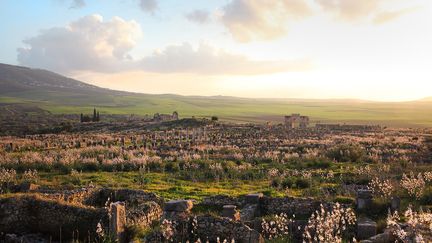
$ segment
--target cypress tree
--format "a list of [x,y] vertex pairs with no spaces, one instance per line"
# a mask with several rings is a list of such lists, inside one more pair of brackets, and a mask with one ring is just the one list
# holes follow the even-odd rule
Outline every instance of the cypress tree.
[[94,107],[93,117],[92,121],[94,122],[98,120],[95,119],[97,118],[96,115],[96,110]]

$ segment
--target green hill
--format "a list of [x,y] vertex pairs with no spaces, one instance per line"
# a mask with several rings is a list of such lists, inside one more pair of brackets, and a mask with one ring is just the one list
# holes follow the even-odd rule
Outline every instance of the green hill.
[[0,104],[10,104],[31,105],[56,114],[76,114],[89,111],[96,107],[103,113],[118,114],[133,114],[140,115],[158,113],[170,113],[175,110],[183,117],[195,116],[199,117],[216,115],[225,120],[240,122],[263,122],[268,121],[281,122],[284,115],[292,113],[299,113],[310,116],[314,122],[331,122],[367,124],[379,124],[391,126],[416,127],[423,127],[432,126],[432,102],[425,100],[417,102],[374,102],[355,100],[315,100],[293,99],[252,99],[221,96],[206,97],[202,96],[156,95],[116,91],[102,88],[71,79],[49,71],[9,65],[0,64]]

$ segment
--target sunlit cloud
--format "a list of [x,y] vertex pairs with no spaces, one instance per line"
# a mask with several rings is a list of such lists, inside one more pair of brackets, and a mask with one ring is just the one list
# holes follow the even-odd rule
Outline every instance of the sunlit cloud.
[[323,10],[329,12],[339,19],[343,20],[352,21],[371,16],[380,9],[381,4],[387,0],[326,0],[315,0],[321,6]]
[[311,14],[311,10],[306,1],[302,0],[278,0],[274,1],[260,0],[234,0],[222,8],[221,21],[235,39],[240,42],[248,42],[254,40],[271,40],[286,35],[288,20],[307,16]]
[[410,7],[412,8],[407,8],[399,10],[393,11],[384,11],[376,15],[373,20],[374,24],[383,24],[394,20],[397,19],[402,16],[416,11],[420,9],[419,7]]
[[103,20],[102,16],[95,14],[81,18],[65,27],[59,27],[42,30],[37,36],[24,40],[26,47],[18,49],[18,61],[23,65],[34,67],[44,68],[60,72],[67,72],[73,70],[95,70],[105,72],[110,72],[122,69],[125,64],[132,59],[128,52],[136,45],[136,41],[142,34],[141,29],[139,24],[133,20],[127,21],[119,17],[115,17],[111,20],[107,21]]
[[197,73],[211,75],[255,75],[259,74],[308,70],[311,66],[311,61],[307,60],[253,60],[244,55],[236,54],[202,43],[196,48],[187,42],[180,45],[171,45],[156,51],[152,54],[135,60],[131,57],[130,52],[137,44],[137,40],[142,34],[140,25],[133,20],[129,21],[116,17],[108,21],[104,21],[101,15],[90,15],[73,22],[65,27],[60,27],[43,30],[37,36],[24,40],[27,47],[18,49],[18,59],[21,65],[43,68],[64,73],[82,70],[113,73],[111,72],[138,70],[161,73]]
[[191,45],[186,42],[181,45],[177,45],[169,46],[163,50],[155,53],[151,56],[147,57],[142,60],[142,69],[147,71],[165,73],[197,73],[213,75],[253,75],[271,73],[297,71],[304,71],[310,69],[312,65],[310,60],[297,60],[287,61],[283,60],[275,61],[252,60],[243,55],[233,54],[223,50],[219,50],[207,44],[201,44],[196,49]]

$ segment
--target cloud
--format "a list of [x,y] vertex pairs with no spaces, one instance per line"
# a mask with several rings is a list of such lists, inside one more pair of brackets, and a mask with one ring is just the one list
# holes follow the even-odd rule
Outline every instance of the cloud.
[[276,0],[272,1],[264,0],[233,0],[222,8],[222,12],[221,21],[235,39],[240,42],[247,42],[255,40],[271,40],[285,35],[287,31],[286,26],[289,19],[294,18],[299,18],[307,16],[311,14],[311,9],[305,0]]
[[402,16],[410,13],[415,11],[419,9],[418,7],[413,7],[411,8],[407,8],[399,10],[393,11],[384,11],[376,15],[373,20],[374,24],[383,24],[394,20]]
[[366,17],[368,17],[378,10],[380,6],[384,0],[315,0],[321,6],[323,10],[332,13],[336,17],[340,19],[345,20],[351,21],[360,19]]
[[108,73],[135,71],[141,71],[166,74],[171,73],[182,73],[210,75],[251,75],[281,72],[300,71],[310,68],[310,62],[305,60],[284,61],[286,60],[266,61],[252,60],[243,55],[233,54],[206,44],[201,44],[196,48],[187,43],[180,45],[171,45],[146,57],[134,60],[129,53],[136,45],[136,41],[142,34],[139,24],[134,21],[127,21],[117,17],[105,22],[101,16],[96,14],[83,17],[63,27],[52,28],[40,31],[37,36],[24,40],[26,47],[18,49],[18,60],[21,65],[46,69],[67,74],[85,71]]
[[303,71],[312,67],[309,60],[277,61],[258,61],[252,60],[242,55],[232,54],[223,50],[219,50],[207,44],[201,44],[196,49],[188,43],[184,43],[181,45],[173,45],[168,47],[161,51],[155,52],[152,56],[144,58],[141,62],[141,68],[146,71],[161,73],[190,73],[212,75],[228,74],[233,75],[252,75],[296,71]]
[[18,60],[20,64],[33,67],[38,67],[61,72],[67,72],[71,70],[93,70],[106,72],[118,70],[129,63],[131,58],[128,53],[136,44],[136,39],[142,35],[140,25],[134,21],[126,21],[116,16],[112,20],[104,22],[102,16],[96,14],[83,17],[65,27],[60,27],[43,30],[36,36],[23,41],[28,47],[18,49]]
[[409,13],[418,9],[417,7],[411,8],[407,8],[399,10],[386,10],[394,0],[315,0],[321,8],[325,11],[331,13],[335,17],[340,20],[344,21],[353,22],[365,20],[371,20],[375,24],[382,24],[393,20],[405,14]]
[[73,0],[70,6],[71,9],[76,9],[85,7],[86,4],[84,0]]
[[140,7],[143,11],[154,14],[154,13],[158,8],[158,4],[157,0],[140,0]]
[[210,14],[208,11],[204,10],[195,10],[185,15],[185,16],[189,21],[198,23],[203,24],[209,22],[210,18]]

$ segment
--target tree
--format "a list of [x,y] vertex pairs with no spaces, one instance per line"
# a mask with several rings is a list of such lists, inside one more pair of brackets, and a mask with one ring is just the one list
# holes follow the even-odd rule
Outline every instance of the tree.
[[92,121],[94,122],[98,121],[95,119],[97,119],[96,115],[97,115],[95,107],[93,113],[93,117]]

